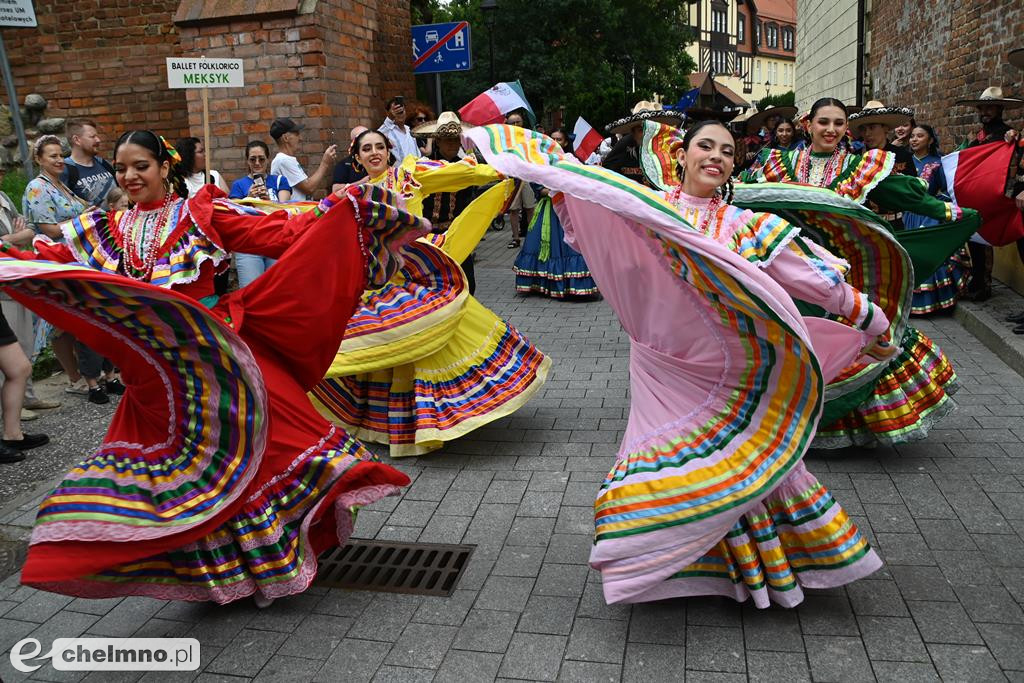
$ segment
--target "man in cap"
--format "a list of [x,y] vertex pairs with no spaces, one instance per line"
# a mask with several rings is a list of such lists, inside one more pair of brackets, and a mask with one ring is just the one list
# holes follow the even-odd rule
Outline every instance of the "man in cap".
[[297,155],[301,147],[301,132],[303,127],[290,118],[277,118],[270,125],[270,134],[279,149],[271,164],[271,174],[284,176],[292,187],[292,201],[306,201],[330,178],[336,158],[337,146],[333,143],[325,150],[318,166],[312,175],[307,175],[298,160]]

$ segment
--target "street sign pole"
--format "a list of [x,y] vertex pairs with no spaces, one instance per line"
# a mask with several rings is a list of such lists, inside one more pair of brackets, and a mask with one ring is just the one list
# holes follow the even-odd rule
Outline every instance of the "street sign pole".
[[435,73],[435,95],[436,107],[435,111],[439,114],[443,111],[442,104],[441,81],[441,77],[440,73]]
[[34,176],[33,163],[28,148],[24,127],[21,116],[19,103],[2,35],[0,35],[0,67],[2,71],[10,106],[11,116],[19,146],[23,165],[27,180],[31,180]]

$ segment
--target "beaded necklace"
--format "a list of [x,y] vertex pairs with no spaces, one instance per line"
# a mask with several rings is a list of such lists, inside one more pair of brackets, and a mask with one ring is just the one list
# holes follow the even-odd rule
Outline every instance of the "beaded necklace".
[[797,182],[809,184],[821,187],[828,187],[837,179],[842,168],[846,153],[838,145],[823,164],[816,164],[812,163],[813,154],[810,149],[805,150],[800,153],[797,171]]
[[140,212],[138,205],[134,206],[125,213],[121,221],[124,253],[125,257],[124,273],[135,280],[147,281],[151,278],[153,270],[157,262],[162,245],[162,228],[168,224],[170,213],[176,197],[169,193],[165,197],[164,203],[160,209]]
[[[712,220],[717,214],[719,209],[723,203],[721,198],[717,194],[710,199],[706,207],[703,209],[704,213],[698,226],[698,229],[702,234],[709,235],[708,229]],[[678,208],[690,208],[696,210],[699,216],[702,209],[690,206],[684,206],[683,192],[681,186],[676,186],[669,195],[669,201]]]

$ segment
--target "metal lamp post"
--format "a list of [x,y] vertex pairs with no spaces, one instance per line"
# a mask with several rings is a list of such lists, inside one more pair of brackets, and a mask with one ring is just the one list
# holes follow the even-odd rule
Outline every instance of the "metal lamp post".
[[490,60],[489,58],[490,72],[490,79],[491,85],[495,85],[494,52],[494,44],[493,35],[498,5],[497,0],[481,0],[480,9],[484,16],[485,21],[488,27],[489,48]]

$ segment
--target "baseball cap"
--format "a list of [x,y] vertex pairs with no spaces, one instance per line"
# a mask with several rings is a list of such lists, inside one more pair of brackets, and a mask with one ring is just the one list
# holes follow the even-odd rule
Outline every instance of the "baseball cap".
[[287,118],[278,118],[273,121],[270,127],[270,136],[276,140],[288,132],[299,132],[303,127],[292,119]]

